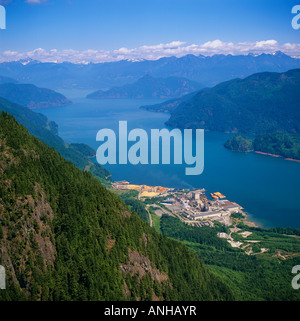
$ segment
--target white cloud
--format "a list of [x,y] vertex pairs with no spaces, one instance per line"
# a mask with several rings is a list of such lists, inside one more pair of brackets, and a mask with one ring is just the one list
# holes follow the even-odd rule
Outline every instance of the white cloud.
[[[273,53],[277,51],[281,51],[291,56],[300,58],[300,43],[290,43],[280,44],[275,40],[268,40],[252,42],[240,42],[236,43],[230,42],[225,42],[218,39],[201,44],[190,44],[180,41],[174,41],[169,43],[153,45],[146,45],[135,48],[129,48],[123,47],[112,51],[91,49],[80,51],[71,49],[59,50],[55,49],[47,50],[42,48],[38,48],[27,52],[20,52],[9,50],[0,53],[0,62],[18,60],[22,59],[26,60],[30,59],[37,60],[44,62],[60,62],[67,61],[75,63],[102,62],[125,60],[142,60],[140,59],[155,60],[164,57],[174,56],[179,57],[189,54],[210,56],[216,54],[221,54],[244,55],[250,53],[256,54],[267,53]],[[39,0],[30,0],[34,2]]]
[[268,40],[266,41],[260,41],[256,42],[255,47],[258,48],[276,47],[278,44],[279,43],[275,40]]

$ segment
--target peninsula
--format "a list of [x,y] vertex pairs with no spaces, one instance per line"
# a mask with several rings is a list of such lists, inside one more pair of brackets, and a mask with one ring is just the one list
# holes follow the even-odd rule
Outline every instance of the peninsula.
[[257,153],[270,156],[277,157],[283,157],[287,160],[300,161],[300,135],[294,134],[290,134],[279,132],[273,133],[261,134],[252,139],[247,137],[239,135],[234,136],[228,139],[224,146],[229,149],[234,151],[245,152],[255,151]]

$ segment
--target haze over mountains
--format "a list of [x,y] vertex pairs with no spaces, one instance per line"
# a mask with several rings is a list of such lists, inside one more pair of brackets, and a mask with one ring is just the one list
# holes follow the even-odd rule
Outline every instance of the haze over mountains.
[[224,81],[236,78],[244,78],[254,73],[268,71],[282,72],[296,68],[300,68],[300,59],[290,57],[280,52],[273,54],[263,54],[255,56],[251,54],[234,56],[230,55],[199,56],[187,55],[180,58],[174,57],[162,58],[157,60],[129,61],[123,60],[123,61],[103,63],[75,64],[67,62],[61,63],[42,63],[35,61],[25,61],[6,62],[0,64],[0,75],[13,78],[23,83],[31,83],[42,87],[54,89],[68,89],[73,88],[102,90],[117,86],[121,86],[125,84],[133,83],[147,74],[156,77],[166,78],[169,77],[181,77],[201,83],[203,86],[210,87]]
[[15,79],[3,76],[0,75],[0,84],[10,83],[14,83],[14,84],[18,83]]
[[13,102],[27,107],[31,109],[37,108],[41,108],[61,106],[73,103],[65,97],[65,96],[50,89],[44,88],[40,88],[34,85],[30,84],[8,83],[0,83],[0,96]]
[[198,90],[204,86],[194,81],[189,80],[184,78],[175,77],[161,78],[154,78],[149,75],[147,75],[137,80],[134,84],[129,84],[119,87],[114,87],[106,91],[99,90],[88,95],[87,94],[87,98],[94,99],[105,99],[128,98],[166,98],[179,97]]

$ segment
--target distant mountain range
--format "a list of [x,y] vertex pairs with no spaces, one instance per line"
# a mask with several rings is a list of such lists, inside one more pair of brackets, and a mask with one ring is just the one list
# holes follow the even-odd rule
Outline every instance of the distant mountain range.
[[61,63],[43,63],[35,61],[25,62],[20,61],[0,63],[0,75],[13,78],[22,83],[31,83],[43,87],[54,89],[68,89],[72,88],[89,89],[108,89],[115,86],[121,86],[129,83],[133,83],[147,74],[156,77],[166,78],[169,77],[181,77],[198,82],[207,87],[210,87],[224,81],[236,78],[243,78],[255,73],[267,71],[272,72],[283,72],[291,69],[300,68],[300,59],[293,58],[280,52],[273,54],[263,54],[256,56],[251,54],[234,56],[230,55],[199,56],[187,55],[179,58],[175,57],[167,57],[152,61],[148,60],[140,61],[123,61],[103,63],[75,64],[67,62]]
[[273,73],[267,72],[255,74],[244,79],[236,79],[222,83],[210,89],[200,90],[194,94],[153,106],[146,106],[142,108],[152,111],[167,112],[171,112],[171,118],[165,123],[169,126],[183,128],[201,128],[209,130],[225,132],[250,133],[258,133],[278,131],[282,131],[292,133],[300,133],[300,68],[283,73]]
[[88,98],[92,99],[129,98],[166,98],[179,97],[203,88],[204,86],[194,81],[189,80],[184,78],[175,77],[161,78],[156,78],[146,75],[138,80],[132,84],[128,84],[120,87],[114,87],[106,91],[99,90],[86,96]]
[[15,79],[3,76],[0,75],[0,84],[11,83],[18,83]]
[[65,96],[50,89],[40,88],[34,85],[30,84],[8,83],[1,83],[1,76],[0,79],[0,96],[15,103],[25,106],[31,109],[38,108],[51,107],[60,106],[73,103],[65,97]]

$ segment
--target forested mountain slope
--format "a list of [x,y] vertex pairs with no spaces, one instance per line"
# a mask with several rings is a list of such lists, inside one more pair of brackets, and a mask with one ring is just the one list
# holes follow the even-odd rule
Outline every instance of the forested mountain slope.
[[[274,73],[266,72],[255,74],[244,79],[236,79],[222,83],[210,89],[200,90],[189,99],[185,100],[174,108],[170,110],[172,114],[166,124],[171,127],[188,128],[201,128],[214,131],[226,132],[249,133],[261,133],[279,131],[283,131],[291,133],[300,133],[300,69],[295,69],[284,73]],[[163,109],[156,106],[157,110]]]
[[184,246],[157,233],[144,222],[133,212],[129,212],[125,204],[115,195],[107,190],[89,173],[81,171],[65,160],[51,148],[30,135],[25,128],[17,123],[14,118],[6,113],[1,113],[0,118],[0,263],[6,268],[7,278],[7,290],[0,292],[0,299],[5,300],[27,299],[36,300],[143,300],[151,299],[166,300],[220,300],[233,299],[232,291],[206,268],[198,257]]
[[[54,148],[58,152],[67,160],[72,162],[77,167],[82,170],[88,169],[93,175],[99,178],[104,179],[110,175],[109,172],[97,163],[94,163],[89,160],[89,157],[94,156],[96,152],[92,150],[89,146],[82,144],[71,144],[69,145],[62,140],[58,135],[58,127],[56,123],[47,119],[47,117],[42,114],[34,112],[25,107],[16,104],[2,98],[0,98],[0,111],[4,111],[15,117],[16,120],[21,124],[26,127],[29,133],[33,135],[49,146]],[[85,154],[88,150],[88,155]]]

